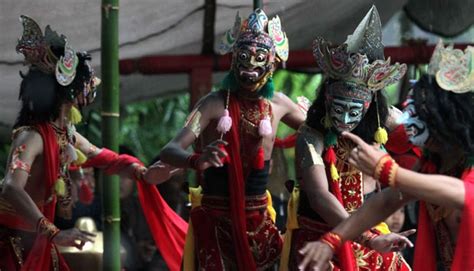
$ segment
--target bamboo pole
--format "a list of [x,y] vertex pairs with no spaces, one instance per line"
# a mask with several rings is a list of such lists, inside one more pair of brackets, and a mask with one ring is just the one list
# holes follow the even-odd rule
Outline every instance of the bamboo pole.
[[253,6],[254,10],[258,8],[263,9],[263,0],[253,0]]
[[[119,112],[119,68],[118,45],[118,34],[119,0],[102,0],[101,50],[101,61],[102,83],[103,96],[102,97],[102,138],[103,146],[108,148],[114,151],[118,151]],[[120,217],[119,194],[119,181],[118,176],[103,176],[103,186],[102,195],[104,226],[104,239],[103,270],[112,271],[118,271],[121,269],[120,264]]]

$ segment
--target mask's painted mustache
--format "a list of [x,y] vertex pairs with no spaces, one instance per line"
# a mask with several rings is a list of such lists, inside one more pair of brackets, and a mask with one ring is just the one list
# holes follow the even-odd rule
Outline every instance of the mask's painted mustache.
[[239,75],[242,79],[247,80],[251,82],[255,82],[259,80],[259,79],[263,73],[263,69],[260,67],[249,68],[242,65],[239,65]]
[[250,79],[257,79],[259,77],[259,73],[256,71],[250,71],[244,70],[240,70],[240,76],[243,77],[248,77]]

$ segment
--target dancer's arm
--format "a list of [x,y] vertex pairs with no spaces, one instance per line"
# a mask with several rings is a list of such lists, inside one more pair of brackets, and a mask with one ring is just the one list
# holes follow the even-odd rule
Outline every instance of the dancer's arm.
[[[332,231],[340,236],[342,240],[353,240],[359,236],[365,231],[380,222],[384,220],[399,208],[409,201],[408,197],[401,198],[399,192],[392,189],[388,188],[370,198],[355,212],[349,217],[343,221],[336,227]],[[307,243],[304,248],[298,252],[305,256],[299,267],[303,270],[308,266],[315,268],[320,268],[315,270],[323,270],[334,255],[334,251],[325,243],[319,241]],[[382,235],[369,241],[371,247],[379,249],[382,248],[386,250],[399,250],[407,246],[413,246],[411,242],[405,237],[415,233],[414,229],[398,234],[394,234]],[[398,246],[393,246],[396,242]]]
[[300,125],[304,123],[306,117],[301,108],[287,96],[281,92],[277,92],[272,100],[274,104],[285,109],[284,114],[282,117],[281,121],[290,127],[296,130],[300,127]]
[[[401,191],[412,197],[442,206],[450,207],[459,209],[463,209],[465,194],[464,183],[459,179],[443,175],[422,174],[405,169],[399,168],[396,175],[395,182],[395,186]],[[359,146],[353,150],[350,155],[349,162],[367,174],[373,175],[376,166],[381,157],[385,155],[379,148],[369,145],[355,135],[350,133],[342,134],[356,143]]]
[[[6,175],[3,183],[1,196],[5,199],[14,207],[16,211],[24,217],[31,225],[35,225],[36,223],[43,215],[29,194],[25,191],[25,187],[29,179],[30,171],[26,169],[31,168],[38,156],[40,156],[43,152],[43,144],[41,136],[35,131],[29,130],[20,133],[14,140],[12,143],[11,151],[6,169]],[[19,169],[21,164],[23,165],[23,169]]]
[[400,208],[410,201],[409,197],[400,195],[399,191],[389,188],[388,188],[376,194],[365,202],[361,208],[360,208],[348,218],[334,228],[333,232],[339,233],[344,240],[353,240],[366,230],[369,229],[377,224],[381,221],[383,221]]
[[323,136],[314,130],[312,133],[305,132],[298,134],[296,143],[295,156],[296,168],[300,169],[301,175],[300,184],[303,190],[306,194],[311,208],[321,216],[330,226],[334,227],[345,218],[349,216],[342,205],[334,195],[329,190],[325,167],[321,155],[323,151]]
[[[461,180],[447,176],[437,175],[422,174],[401,168],[399,168],[395,176],[395,185],[399,190],[412,197],[424,200],[442,206],[453,207],[459,209],[463,208],[465,193],[464,185]],[[339,235],[342,240],[350,240],[355,238],[363,231],[369,228],[381,217],[385,218],[398,208],[395,207],[402,205],[403,200],[397,200],[397,193],[390,188],[370,199],[356,212],[349,218],[336,227],[333,232]],[[344,136],[352,140],[358,146],[351,151],[349,162],[367,174],[373,175],[378,162],[386,153],[382,152],[378,147],[369,145],[357,136],[350,133],[343,133]],[[320,269],[327,266],[328,261],[332,258],[334,251],[325,243],[319,241],[308,243],[300,252],[306,256],[301,267],[304,268],[309,265]],[[377,213],[378,209],[382,213]],[[384,212],[383,208],[387,208]]]
[[83,154],[85,154],[87,158],[91,158],[97,155],[101,152],[101,148],[98,147],[94,145],[87,139],[83,136],[77,132],[74,135],[76,140],[75,145],[76,148],[80,150]]
[[[115,168],[112,172],[108,172],[108,174],[115,174],[128,177],[134,179],[137,175],[137,171],[141,170],[143,167],[138,159],[135,158],[131,159],[126,159],[129,161],[125,161],[118,167],[114,166],[123,156],[119,156],[119,154],[115,154],[114,159],[111,159],[100,161],[95,162],[94,159],[98,158],[101,153],[105,151],[111,152],[110,150],[102,149],[90,143],[88,139],[76,132],[75,135],[76,140],[75,147],[85,154],[89,161],[85,165],[91,164],[90,166],[100,169],[106,170],[113,165]],[[126,158],[132,158],[131,156]]]
[[202,153],[197,160],[193,162],[195,164],[190,166],[190,158],[194,154],[186,150],[194,142],[207,127],[211,120],[217,120],[224,115],[224,99],[220,93],[211,93],[198,102],[193,110],[188,117],[184,127],[161,151],[160,157],[163,162],[179,168],[183,168],[192,166],[200,170],[203,170],[209,167],[221,167],[223,164],[221,159],[227,155],[224,151],[219,148],[220,144],[226,145],[227,143],[222,140],[216,140],[204,148]]
[[63,231],[59,231],[52,222],[47,220],[38,208],[38,207],[29,194],[25,191],[25,187],[30,178],[30,170],[36,159],[43,154],[43,142],[41,136],[35,131],[29,130],[20,133],[13,141],[11,151],[6,170],[7,172],[2,187],[1,196],[12,205],[16,212],[21,215],[40,234],[45,234],[50,240],[59,245],[66,246],[73,246],[81,250],[86,241],[93,242],[92,238],[96,235],[81,231],[75,228]]
[[160,184],[168,180],[173,176],[184,170],[180,168],[176,168],[168,164],[163,163],[161,160],[150,166],[144,176],[144,179],[147,183],[152,184]]
[[441,206],[451,207],[460,210],[464,207],[465,191],[464,183],[461,179],[455,178],[449,176],[441,175],[423,174],[401,168],[399,168],[396,179],[397,187],[405,193],[415,198],[419,199]]
[[326,174],[324,166],[316,165],[303,170],[303,178],[301,181],[301,185],[307,196],[311,207],[317,213],[332,227],[333,227],[349,216],[349,215],[341,204],[333,194],[329,190]]

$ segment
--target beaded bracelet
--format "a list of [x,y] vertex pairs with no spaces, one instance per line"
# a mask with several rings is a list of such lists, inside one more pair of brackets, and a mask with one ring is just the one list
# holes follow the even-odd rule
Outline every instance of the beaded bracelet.
[[52,240],[60,231],[58,228],[45,217],[42,217],[38,220],[36,228],[38,234],[46,236],[49,241],[53,241]]
[[320,239],[321,242],[326,243],[335,253],[342,245],[342,239],[340,235],[336,233],[332,232],[327,232],[327,233],[323,235]]

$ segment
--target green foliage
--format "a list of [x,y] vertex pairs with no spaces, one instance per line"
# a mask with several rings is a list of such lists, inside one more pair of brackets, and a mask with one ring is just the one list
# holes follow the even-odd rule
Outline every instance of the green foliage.
[[[181,93],[179,95],[156,98],[127,105],[121,108],[121,113],[119,139],[120,144],[127,147],[142,161],[146,164],[150,163],[159,153],[162,147],[175,136],[178,131],[182,128],[188,113],[189,95]],[[78,131],[91,141],[94,144],[101,146],[101,119],[100,114],[96,111],[90,111],[86,119],[88,121],[78,127]]]
[[[296,102],[297,97],[302,96],[306,97],[311,103],[315,99],[317,90],[322,79],[322,76],[318,74],[310,74],[304,73],[292,72],[285,70],[280,70],[275,73],[274,77],[274,81],[275,89],[287,95],[291,99]],[[277,136],[281,138],[288,136],[295,131],[283,124],[279,124]]]
[[[312,74],[293,72],[285,70],[279,70],[274,75],[275,90],[282,92],[295,102],[298,96],[304,96],[312,103],[316,96],[318,88],[322,80],[322,76],[319,74]],[[294,164],[294,148],[284,150],[285,157],[288,167],[288,178],[295,179]],[[276,136],[282,139],[294,133],[296,131],[282,123],[280,123]]]
[[[157,98],[126,105],[121,108],[121,113],[120,144],[126,146],[134,152],[137,157],[147,164],[151,162],[165,144],[175,136],[183,126],[189,111],[189,95],[184,95],[184,91],[177,95]],[[321,76],[303,73],[292,72],[285,70],[279,70],[274,75],[273,82],[276,90],[284,93],[296,102],[296,98],[300,96],[304,96],[312,102],[316,95],[316,90],[321,81]],[[101,146],[101,122],[100,113],[93,111],[86,116],[87,122],[78,127],[78,131],[84,135],[94,144]],[[294,130],[283,124],[279,125],[277,136],[283,138],[295,132]],[[293,165],[294,155],[293,149],[284,150],[288,165]],[[294,176],[294,171],[293,166],[289,166],[290,174]]]
[[126,115],[121,121],[120,142],[131,148],[141,160],[147,163],[151,162],[165,144],[169,142],[177,133],[182,128],[188,114],[189,102],[189,95],[179,95],[171,97],[161,97],[151,100],[128,105],[124,109]]
[[385,88],[385,94],[387,98],[389,104],[397,104],[399,99],[399,87],[400,83],[398,83],[389,86]]

